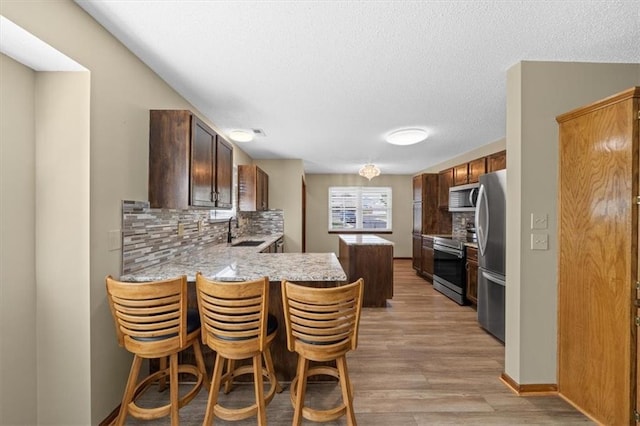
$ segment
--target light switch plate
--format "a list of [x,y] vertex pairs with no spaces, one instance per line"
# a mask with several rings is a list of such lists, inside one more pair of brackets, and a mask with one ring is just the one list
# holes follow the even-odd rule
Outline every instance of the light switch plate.
[[109,231],[108,232],[108,249],[109,251],[113,251],[121,249],[121,245],[122,241],[121,236],[121,231],[119,230],[111,230]]
[[545,214],[531,213],[531,228],[532,230],[541,229],[547,229],[548,227],[548,218],[547,214]]
[[548,235],[546,234],[531,234],[531,250],[547,250],[548,248]]
[[177,232],[178,236],[183,236],[184,234],[184,224],[182,223],[178,223]]

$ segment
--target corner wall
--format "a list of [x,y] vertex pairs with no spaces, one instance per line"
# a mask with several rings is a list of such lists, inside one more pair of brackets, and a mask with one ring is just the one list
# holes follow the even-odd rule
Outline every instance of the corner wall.
[[263,170],[269,175],[269,209],[282,209],[284,216],[284,243],[285,251],[290,253],[301,252],[302,248],[302,180],[304,176],[304,168],[303,161],[299,159],[292,159],[288,160],[256,160],[255,164]]
[[359,175],[351,174],[306,174],[307,194],[307,252],[333,252],[337,255],[339,247],[337,234],[328,234],[328,187],[333,186],[355,186],[392,187],[392,224],[393,234],[379,234],[379,236],[394,243],[393,257],[411,258],[412,254],[412,205],[413,201],[412,186],[412,175],[381,175],[369,181]]
[[0,53],[0,284],[0,424],[37,424],[36,322],[35,230],[35,71]]
[[38,409],[38,424],[72,424],[81,421],[90,422],[90,337],[89,308],[90,289],[88,285],[90,279],[89,204],[89,118],[90,76],[88,72],[37,72],[36,77],[36,100],[35,104],[36,154],[35,174],[36,180],[36,270]]
[[[508,160],[507,195],[507,259],[505,372],[519,384],[556,384],[557,322],[557,230],[558,129],[555,116],[640,84],[640,64],[608,64],[541,62],[522,62],[509,69],[507,76],[507,144]],[[530,250],[531,228],[530,213],[548,214],[548,229],[537,233],[547,233],[549,241],[549,250],[535,251]]]

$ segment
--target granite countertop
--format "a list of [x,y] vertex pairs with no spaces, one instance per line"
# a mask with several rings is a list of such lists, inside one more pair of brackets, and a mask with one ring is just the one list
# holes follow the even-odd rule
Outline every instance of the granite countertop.
[[164,264],[149,267],[137,272],[121,276],[120,280],[124,281],[141,282],[166,279],[186,274],[188,281],[195,281],[195,273],[200,272],[208,278],[223,281],[241,281],[260,278],[266,276],[272,281],[279,281],[285,279],[292,281],[346,281],[346,275],[334,253],[261,253],[259,252],[283,237],[281,234],[247,236],[234,240],[234,244],[248,240],[257,240],[265,242],[255,247],[236,247],[225,244],[216,244],[188,252],[179,258]]
[[387,240],[382,238],[375,235],[367,234],[339,234],[339,238],[343,240],[346,244],[351,245],[393,245],[393,242]]

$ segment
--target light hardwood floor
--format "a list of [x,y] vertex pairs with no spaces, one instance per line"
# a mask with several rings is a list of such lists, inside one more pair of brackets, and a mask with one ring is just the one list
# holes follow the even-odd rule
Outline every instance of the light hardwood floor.
[[[503,371],[504,346],[477,325],[475,310],[468,306],[459,306],[433,289],[431,284],[416,276],[409,260],[395,260],[394,265],[394,296],[386,308],[363,308],[357,351],[348,354],[348,365],[355,392],[354,404],[359,425],[412,425],[419,426],[441,424],[507,425],[540,424],[551,425],[594,424],[557,396],[518,397],[498,379]],[[293,415],[287,382],[283,394],[277,394],[268,407],[267,418],[270,425],[290,425]],[[335,384],[312,384],[306,394],[311,405],[318,408],[328,407],[340,399],[339,390]],[[195,400],[179,410],[182,425],[201,425],[203,420],[208,392],[203,389]],[[228,396],[221,393],[221,402],[245,404],[253,398],[252,386],[238,384]],[[170,425],[169,417],[149,423],[129,418],[127,424]],[[216,419],[216,425],[256,425],[256,418],[231,423]],[[144,397],[155,403],[169,392],[159,393],[152,389]],[[344,418],[326,425],[346,425]],[[304,421],[304,425],[316,423]]]

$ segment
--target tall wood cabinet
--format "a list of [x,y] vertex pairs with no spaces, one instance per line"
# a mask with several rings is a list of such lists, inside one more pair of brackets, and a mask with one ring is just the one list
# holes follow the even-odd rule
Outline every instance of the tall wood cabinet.
[[[430,279],[432,274],[432,268],[433,259],[428,257],[429,251],[424,249],[422,236],[425,234],[434,234],[451,233],[451,214],[445,209],[439,208],[439,201],[440,181],[439,174],[431,173],[414,176],[413,181],[413,254],[413,266],[416,271]],[[427,259],[423,259],[423,254],[427,254]]]
[[149,156],[149,188],[148,195],[151,208],[160,208],[184,209],[190,207],[198,207],[231,209],[232,202],[233,147],[194,114],[186,110],[150,110]]
[[559,268],[558,283],[558,391],[567,400],[601,424],[622,425],[635,424],[633,412],[637,409],[638,369],[636,316],[640,314],[634,303],[638,297],[635,283],[638,279],[638,240],[639,150],[639,120],[640,88],[637,87],[557,117],[559,125],[559,164],[558,235]]
[[261,211],[268,210],[269,204],[269,178],[267,173],[255,165],[240,165],[238,168],[238,202],[240,211]]

